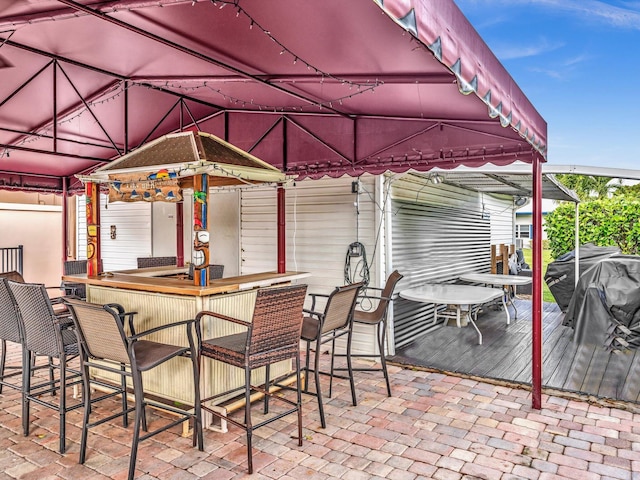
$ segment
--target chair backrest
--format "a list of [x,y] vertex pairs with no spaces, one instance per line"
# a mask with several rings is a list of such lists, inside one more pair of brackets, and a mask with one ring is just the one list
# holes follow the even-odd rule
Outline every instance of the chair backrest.
[[322,324],[322,329],[321,334],[334,330],[344,328],[348,325],[352,318],[360,289],[364,286],[364,282],[360,282],[335,288],[327,300],[324,312],[324,320]]
[[0,273],[0,278],[5,278],[5,279],[17,282],[24,283],[24,280],[23,275],[16,271],[12,271],[8,272]]
[[64,301],[70,309],[83,351],[86,357],[99,360],[107,359],[125,364],[130,364],[130,359],[126,344],[126,335],[122,321],[116,310],[107,305],[94,304],[77,299],[68,299]]
[[58,335],[56,329],[56,318],[44,285],[38,284],[15,282],[10,280],[6,282],[17,306],[19,318],[24,336],[24,346],[31,351],[43,355],[58,357],[61,352],[61,345],[58,341]]
[[303,316],[303,307],[306,295],[307,285],[294,285],[288,286],[258,289],[252,321],[251,335],[249,339],[249,355],[253,356],[276,349],[298,348],[301,333]]
[[64,275],[68,275],[79,274],[87,273],[87,260],[73,260],[71,261],[65,261],[63,265],[63,269]]
[[173,266],[177,265],[177,257],[173,256],[166,256],[162,257],[137,257],[137,264],[138,268],[145,268],[163,266]]
[[381,319],[386,313],[391,299],[395,288],[397,284],[404,276],[397,271],[399,270],[396,270],[391,273],[387,279],[385,286],[382,291],[381,296],[382,297],[377,306],[375,310],[372,314]]
[[22,343],[23,337],[21,328],[14,299],[10,292],[6,278],[0,278],[0,339],[17,343]]
[[[209,276],[210,280],[218,279],[223,278],[224,265],[218,264],[209,264]],[[194,275],[194,267],[192,263],[189,266],[188,278],[192,280]]]

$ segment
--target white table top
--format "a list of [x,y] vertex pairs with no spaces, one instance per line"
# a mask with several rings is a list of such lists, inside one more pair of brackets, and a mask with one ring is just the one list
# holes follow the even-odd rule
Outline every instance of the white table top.
[[501,289],[477,286],[448,284],[426,284],[421,286],[403,290],[399,292],[399,296],[405,299],[418,302],[427,303],[461,305],[469,304],[473,305],[486,303],[492,300],[502,298],[504,293]]
[[471,273],[469,274],[461,275],[459,278],[464,281],[488,284],[493,285],[525,285],[533,282],[531,277],[513,275],[478,273]]

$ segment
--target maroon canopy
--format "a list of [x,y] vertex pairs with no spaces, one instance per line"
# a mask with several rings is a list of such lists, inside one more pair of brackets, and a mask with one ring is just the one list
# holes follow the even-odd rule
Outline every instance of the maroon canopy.
[[500,165],[546,157],[546,123],[451,0],[222,0],[18,1],[0,0],[0,187],[62,192],[66,177],[72,190],[78,184],[72,175],[90,171],[163,134],[188,129],[211,132],[290,174],[317,177],[439,167],[476,166],[489,162]]

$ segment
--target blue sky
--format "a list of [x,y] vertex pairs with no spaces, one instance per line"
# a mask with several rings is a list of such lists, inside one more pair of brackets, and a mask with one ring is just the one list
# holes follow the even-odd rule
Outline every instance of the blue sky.
[[556,0],[454,0],[546,121],[548,125],[548,160],[550,164],[640,169],[640,93],[634,86],[640,79],[640,1]]

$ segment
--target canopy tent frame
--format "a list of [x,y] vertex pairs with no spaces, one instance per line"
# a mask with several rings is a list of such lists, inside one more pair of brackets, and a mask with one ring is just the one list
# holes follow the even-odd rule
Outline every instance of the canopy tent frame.
[[[215,0],[207,3],[188,0],[41,0],[37,2],[10,2],[0,13],[0,42],[3,58],[16,67],[3,68],[3,83],[0,87],[0,188],[63,193],[81,193],[80,183],[72,181],[74,174],[86,174],[158,136],[191,128],[208,131],[261,158],[290,176],[309,177],[396,173],[492,164],[503,166],[518,160],[531,164],[534,197],[542,192],[542,174],[538,167],[546,158],[546,123],[451,0],[324,0],[318,3],[301,0]],[[541,328],[541,318],[534,307],[534,330]],[[89,109],[92,121],[80,118]],[[191,122],[183,122],[185,109]],[[46,69],[28,81],[39,68]]]

